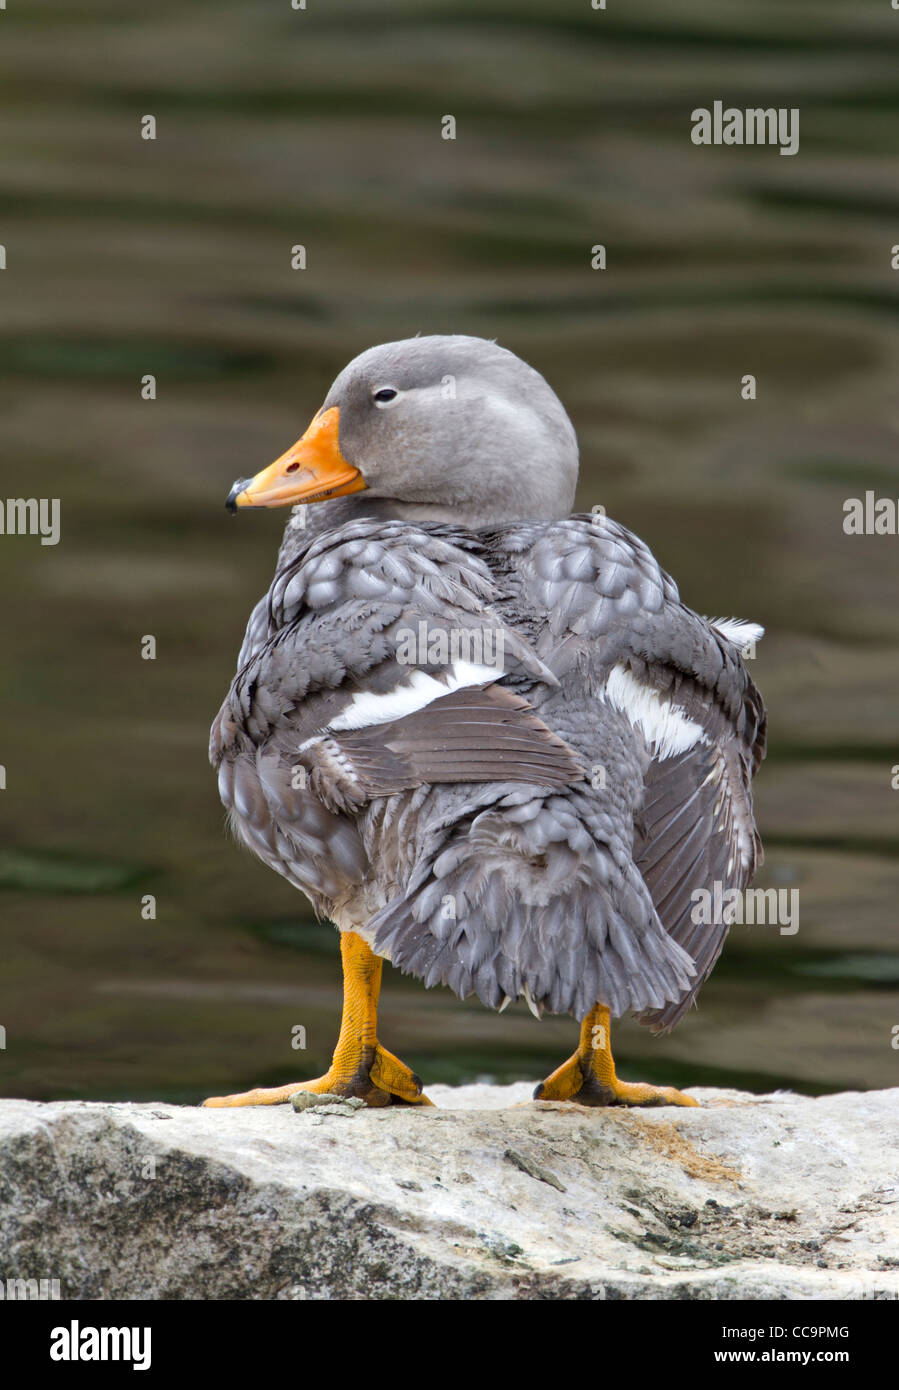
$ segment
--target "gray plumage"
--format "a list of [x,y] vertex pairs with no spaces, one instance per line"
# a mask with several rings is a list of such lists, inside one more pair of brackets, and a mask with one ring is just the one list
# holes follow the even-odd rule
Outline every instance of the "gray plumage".
[[[236,834],[343,930],[356,931],[400,969],[498,1009],[508,996],[581,1019],[598,1002],[664,1031],[680,1019],[720,954],[727,926],[694,924],[691,913],[696,888],[746,886],[759,859],[750,783],[764,752],[765,710],[732,639],[682,604],[674,583],[639,539],[609,519],[568,515],[578,466],[575,435],[559,402],[540,376],[511,354],[479,339],[421,339],[373,349],[345,368],[324,404],[340,408],[340,453],[363,472],[369,491],[312,507],[289,522],[271,589],[251,615],[236,677],[212,730],[211,756]],[[408,633],[426,632],[438,649],[502,651],[497,675],[422,650],[413,666],[401,659]],[[374,409],[371,393],[388,384],[400,393],[388,412]]]

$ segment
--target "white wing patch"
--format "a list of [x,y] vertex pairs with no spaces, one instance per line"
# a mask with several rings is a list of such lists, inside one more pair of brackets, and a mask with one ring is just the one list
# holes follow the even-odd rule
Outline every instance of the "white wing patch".
[[701,725],[687,717],[682,708],[652,688],[643,684],[625,667],[619,664],[612,668],[601,696],[614,709],[623,714],[641,732],[657,758],[662,760],[686,751],[700,742],[705,743],[709,741]]
[[458,689],[498,681],[504,672],[497,667],[459,661],[448,667],[446,679],[441,681],[421,670],[415,670],[408,682],[382,694],[366,691],[358,692],[347,707],[327,726],[330,731],[353,730],[388,722],[416,712],[434,701]]
[[708,618],[708,622],[730,641],[741,649],[751,643],[759,641],[764,635],[765,629],[760,625],[744,620],[736,618]]

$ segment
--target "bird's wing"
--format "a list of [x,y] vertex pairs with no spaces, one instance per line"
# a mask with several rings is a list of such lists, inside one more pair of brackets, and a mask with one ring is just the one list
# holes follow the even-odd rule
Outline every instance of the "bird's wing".
[[[267,599],[265,637],[257,605],[242,649],[247,655],[212,730],[210,750],[225,804],[237,811],[238,829],[270,863],[272,835],[290,838],[295,826],[314,822],[313,858],[328,860],[327,831],[339,824],[347,855],[360,868],[351,816],[367,800],[434,782],[523,782],[560,788],[583,778],[572,751],[539,720],[515,690],[495,683],[503,676],[511,685],[555,680],[527,643],[495,610],[496,585],[472,538],[443,527],[369,520],[350,523],[316,540],[302,556],[278,572]],[[302,844],[288,846],[292,864],[301,859]]]
[[676,586],[639,539],[606,518],[578,517],[544,527],[524,528],[505,537],[507,560],[519,575],[518,608],[542,615],[534,649],[560,682],[563,695],[593,701],[598,745],[578,750],[594,768],[603,764],[603,737],[611,713],[626,721],[642,750],[645,768],[642,801],[634,807],[633,855],[666,931],[693,959],[697,973],[679,1000],[640,1016],[655,1031],[668,1031],[686,1011],[720,954],[730,923],[697,908],[696,890],[745,888],[760,860],[761,848],[753,814],[751,779],[765,753],[765,708],[741,658],[740,647],[758,630],[749,625],[709,622],[681,604]]

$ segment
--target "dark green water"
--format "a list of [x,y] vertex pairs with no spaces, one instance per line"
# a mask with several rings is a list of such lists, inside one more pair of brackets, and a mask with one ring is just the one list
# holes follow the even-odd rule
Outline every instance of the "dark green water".
[[[7,1095],[186,1099],[319,1073],[333,1044],[340,993],[336,941],[288,886],[228,841],[205,748],[251,605],[268,584],[283,519],[276,513],[228,521],[221,505],[232,479],[267,464],[301,433],[337,368],[370,343],[432,330],[494,336],[543,370],[568,407],[582,440],[581,506],[599,504],[646,539],[696,609],[765,623],[754,672],[770,704],[771,754],[756,785],[768,859],[760,884],[800,890],[800,931],[738,927],[695,1013],[663,1041],[626,1021],[616,1030],[620,1070],[630,1078],[822,1090],[897,1084],[899,1004],[897,729],[899,537],[844,535],[841,504],[869,488],[899,498],[899,276],[889,254],[899,238],[899,18],[885,3],[631,4],[396,3],[222,4],[81,2],[77,7],[45,2],[3,12],[0,388],[2,495],[61,498],[62,543],[0,537],[3,614],[0,885],[2,952],[0,1090]],[[428,1080],[540,1077],[572,1050],[574,1024],[513,1009],[501,1018],[387,972],[381,1036]],[[692,146],[689,112],[715,101],[801,108],[800,152]],[[141,116],[157,116],[156,142],[139,139]],[[607,245],[608,270],[589,268],[593,244]],[[741,400],[740,378],[757,375],[758,399]],[[157,376],[158,399],[141,400],[140,377]],[[439,139],[443,115],[456,115],[457,141]],[[291,246],[306,245],[307,270],[290,269]],[[144,634],[156,636],[157,660],[140,659]],[[306,1028],[307,1052],[291,1050],[293,1026]],[[158,900],[156,921],[140,917],[145,893]]]

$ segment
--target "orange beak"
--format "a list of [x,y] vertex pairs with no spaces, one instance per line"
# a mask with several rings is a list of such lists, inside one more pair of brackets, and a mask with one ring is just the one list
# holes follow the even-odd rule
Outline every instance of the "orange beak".
[[274,462],[251,479],[243,479],[236,481],[226,501],[227,510],[233,512],[240,507],[272,507],[319,501],[347,495],[364,489],[366,484],[359,469],[347,462],[339,451],[339,411],[336,406],[316,415],[304,435],[286,452]]

